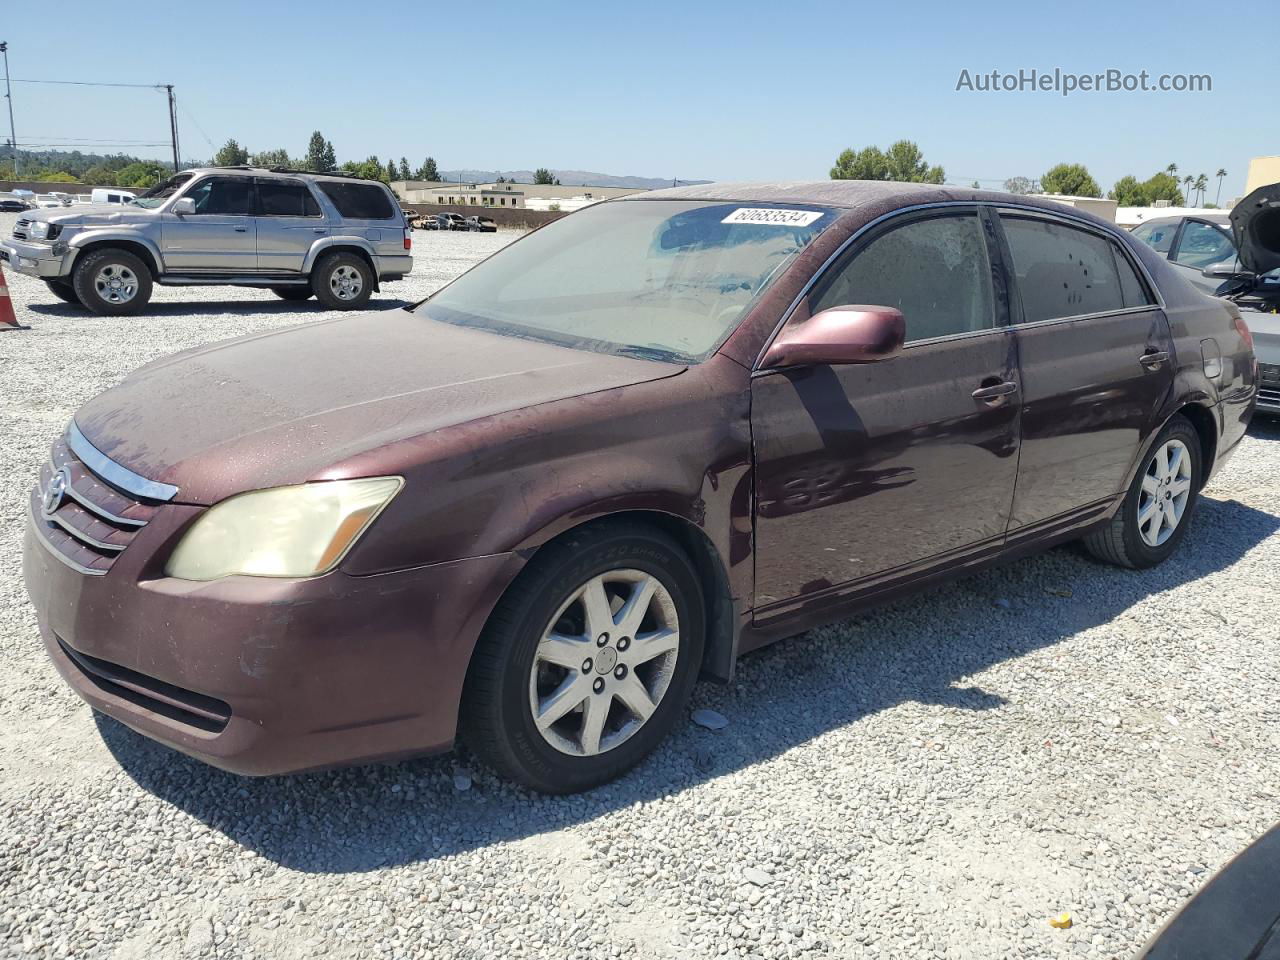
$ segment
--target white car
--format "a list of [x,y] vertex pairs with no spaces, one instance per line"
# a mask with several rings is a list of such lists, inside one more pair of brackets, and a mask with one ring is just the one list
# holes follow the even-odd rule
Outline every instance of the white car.
[[65,204],[61,198],[48,194],[38,195],[33,199],[37,208],[62,208]]

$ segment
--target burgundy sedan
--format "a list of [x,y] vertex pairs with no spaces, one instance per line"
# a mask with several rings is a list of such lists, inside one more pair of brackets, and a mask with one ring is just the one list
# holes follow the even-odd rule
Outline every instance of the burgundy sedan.
[[158,740],[232,772],[270,774],[449,749],[458,735],[501,773],[540,790],[565,793],[608,781],[639,761],[681,720],[698,677],[731,681],[737,657],[768,642],[1017,554],[1076,539],[1097,557],[1132,569],[1162,562],[1187,534],[1198,491],[1239,444],[1255,406],[1256,368],[1248,330],[1234,306],[1199,293],[1154,252],[1109,224],[1051,202],[979,191],[890,182],[686,186],[595,205],[525,236],[412,309],[332,319],[187,351],[144,367],[82,408],[59,439],[31,497],[24,570],[50,657],[67,682],[95,708]]

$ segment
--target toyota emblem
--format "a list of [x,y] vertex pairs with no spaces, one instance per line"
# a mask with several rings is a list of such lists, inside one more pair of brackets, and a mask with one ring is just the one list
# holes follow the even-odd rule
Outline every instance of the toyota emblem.
[[61,505],[70,484],[70,474],[65,466],[54,474],[42,497],[42,512],[46,518],[51,518]]

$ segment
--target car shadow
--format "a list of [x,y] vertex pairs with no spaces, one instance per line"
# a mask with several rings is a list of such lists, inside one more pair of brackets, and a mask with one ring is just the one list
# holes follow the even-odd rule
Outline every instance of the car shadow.
[[[257,300],[162,301],[149,303],[141,313],[124,318],[128,320],[144,320],[148,317],[184,316],[241,315],[284,313],[341,315],[336,311],[330,311],[313,299],[304,301],[289,301],[274,298]],[[57,303],[26,304],[23,309],[40,316],[118,323],[121,318],[95,315],[77,304]],[[372,297],[363,310],[377,310],[404,307],[416,302],[397,297]]]
[[[361,871],[457,854],[480,846],[513,841],[595,819],[618,809],[683,791],[781,754],[812,739],[908,701],[974,711],[992,710],[1008,702],[1000,691],[984,689],[969,679],[997,663],[1063,642],[1080,631],[1106,623],[1151,595],[1190,584],[1227,567],[1280,528],[1280,519],[1232,500],[1203,499],[1180,551],[1158,568],[1132,572],[1096,563],[1071,546],[1006,565],[744,656],[732,685],[699,684],[693,706],[715,709],[730,719],[729,727],[715,733],[689,723],[674,733],[648,761],[615,783],[572,797],[545,797],[507,784],[474,763],[463,747],[451,755],[287,777],[245,778],[219,771],[153,742],[109,718],[95,714],[100,736],[123,768],[140,786],[278,865],[310,874]],[[453,781],[464,770],[473,785],[462,791]]]
[[1255,414],[1248,429],[1248,435],[1253,438],[1270,441],[1280,441],[1280,417],[1266,416]]

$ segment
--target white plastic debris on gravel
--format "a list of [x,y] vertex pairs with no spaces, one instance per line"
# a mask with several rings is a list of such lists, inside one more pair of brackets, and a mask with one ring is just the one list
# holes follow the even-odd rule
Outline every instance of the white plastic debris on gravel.
[[[1137,574],[1098,565],[1064,547],[749,655],[731,686],[699,685],[693,706],[728,719],[720,730],[689,724],[623,781],[580,797],[546,798],[508,787],[463,754],[290,778],[242,779],[199,764],[90,713],[47,664],[20,580],[20,541],[27,491],[52,440],[78,405],[147,360],[191,345],[330,316],[257,290],[160,288],[146,316],[102,319],[56,301],[40,283],[7,272],[18,314],[33,330],[0,334],[0,817],[0,957],[148,958],[787,957],[1126,958],[1222,864],[1276,820],[1280,735],[1280,428],[1261,422],[1204,497],[1184,548],[1162,568]],[[414,274],[375,297],[375,309],[419,298],[514,236],[416,233]],[[1063,931],[1047,921],[1067,910],[1075,923]]]

